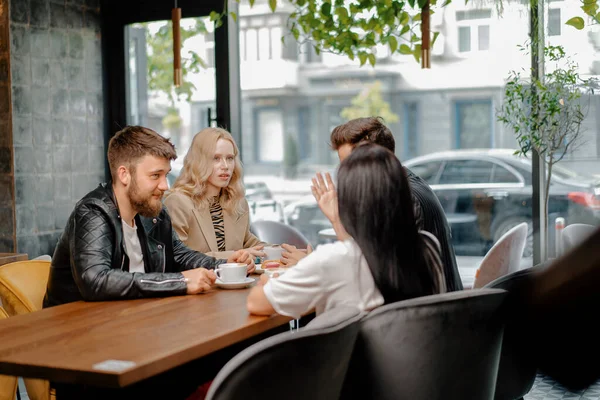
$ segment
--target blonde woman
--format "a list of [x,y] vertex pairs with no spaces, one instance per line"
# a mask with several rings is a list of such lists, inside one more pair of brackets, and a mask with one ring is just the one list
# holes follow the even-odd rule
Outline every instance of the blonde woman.
[[239,151],[230,133],[220,128],[209,127],[204,129],[195,135],[190,148],[184,159],[182,171],[164,201],[172,220],[172,224],[180,239],[190,248],[217,257],[225,257],[237,250],[246,249],[254,256],[264,257],[263,244],[249,229],[249,207],[244,195],[242,176],[242,166],[239,157]]

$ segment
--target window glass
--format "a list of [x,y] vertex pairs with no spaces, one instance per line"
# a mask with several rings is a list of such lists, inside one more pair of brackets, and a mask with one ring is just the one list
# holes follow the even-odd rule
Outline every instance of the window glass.
[[431,162],[420,164],[410,166],[409,168],[412,172],[420,177],[430,184],[435,184],[442,162],[438,161],[434,161],[436,162]]
[[493,176],[493,183],[520,183],[519,178],[509,170],[499,165],[494,165]]
[[474,184],[487,183],[491,182],[491,176],[493,164],[484,161],[474,160],[458,160],[447,162],[440,177],[439,184]]

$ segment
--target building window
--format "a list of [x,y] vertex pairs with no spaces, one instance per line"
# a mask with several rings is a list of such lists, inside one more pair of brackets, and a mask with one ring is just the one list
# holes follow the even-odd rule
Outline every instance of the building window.
[[239,35],[239,43],[240,55],[241,61],[246,61],[246,40],[245,42],[246,35],[246,31],[244,30],[240,30]]
[[282,39],[282,29],[279,27],[274,27],[270,29],[271,49],[271,59],[281,59],[283,55],[281,37]]
[[300,107],[298,110],[298,145],[299,155],[300,159],[304,160],[310,158],[311,154],[311,148],[310,125],[311,121],[310,114],[310,107]]
[[549,8],[548,11],[548,36],[557,36],[561,35],[561,10],[558,8]]
[[256,159],[262,162],[281,162],[283,159],[283,117],[280,109],[264,109],[257,111],[256,115],[257,143],[256,147],[257,155]]
[[270,36],[268,28],[260,28],[258,31],[258,44],[259,60],[266,60],[270,59]]
[[418,102],[412,102],[410,103],[405,103],[403,112],[404,128],[404,145],[403,158],[406,159],[415,157],[419,154],[418,135]]
[[492,133],[493,127],[493,112],[491,100],[476,100],[474,101],[459,101],[455,103],[455,147],[459,149],[480,148],[489,148],[493,146],[493,137]]
[[254,29],[248,29],[246,33],[246,61],[256,61],[258,58],[258,50],[257,31]]
[[459,52],[486,51],[490,49],[490,29],[491,9],[484,9],[480,10],[456,11],[456,19],[458,27],[458,48]]

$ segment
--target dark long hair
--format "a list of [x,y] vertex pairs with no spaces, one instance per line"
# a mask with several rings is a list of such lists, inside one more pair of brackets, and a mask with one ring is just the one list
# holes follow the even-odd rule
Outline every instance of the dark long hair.
[[392,152],[376,144],[369,143],[359,146],[341,163],[338,174],[338,195],[340,219],[345,229],[354,239],[360,248],[368,264],[376,285],[387,303],[437,293],[433,270],[427,265],[424,251],[425,245],[418,231],[414,212],[412,196],[404,168]]

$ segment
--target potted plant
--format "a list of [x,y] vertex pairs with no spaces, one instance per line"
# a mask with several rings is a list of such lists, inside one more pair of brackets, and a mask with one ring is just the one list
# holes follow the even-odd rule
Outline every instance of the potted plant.
[[522,76],[520,72],[510,71],[506,85],[503,105],[496,115],[498,119],[513,130],[517,140],[518,148],[514,154],[526,156],[534,150],[538,153],[546,165],[545,194],[545,218],[548,219],[548,202],[553,166],[560,161],[579,144],[582,132],[581,125],[589,108],[582,97],[584,93],[592,92],[596,84],[594,78],[586,79],[581,78],[578,72],[578,65],[567,55],[561,46],[547,46],[544,48],[546,75],[541,79],[532,78],[533,74]]

